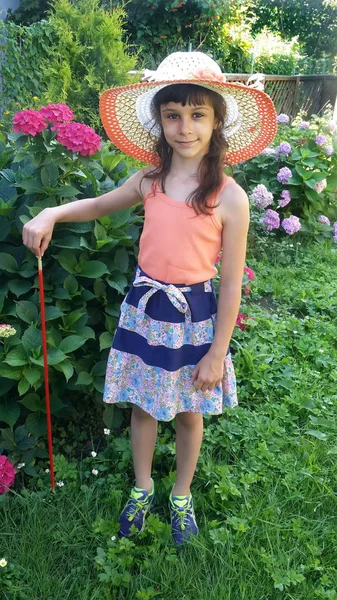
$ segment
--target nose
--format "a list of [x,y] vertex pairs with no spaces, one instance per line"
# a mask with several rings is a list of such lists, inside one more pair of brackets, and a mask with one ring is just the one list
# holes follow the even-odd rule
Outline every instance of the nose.
[[180,119],[179,123],[180,127],[179,126],[179,131],[181,135],[188,135],[192,132],[191,119],[187,116],[182,116]]

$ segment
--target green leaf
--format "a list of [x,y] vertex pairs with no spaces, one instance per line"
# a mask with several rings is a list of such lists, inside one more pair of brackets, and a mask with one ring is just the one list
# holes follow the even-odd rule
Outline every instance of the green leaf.
[[29,179],[16,183],[16,187],[23,188],[25,191],[27,195],[29,195],[39,193],[44,193],[45,191],[42,185],[35,179],[27,180]]
[[38,319],[38,311],[36,305],[29,301],[17,301],[16,304],[16,313],[19,318],[25,322],[31,324],[31,322],[36,323]]
[[118,229],[130,221],[130,214],[131,210],[130,209],[126,209],[112,214],[109,218],[114,228]]
[[81,192],[78,189],[70,185],[66,185],[58,187],[57,191],[53,192],[57,195],[66,198],[71,197],[75,197]]
[[9,220],[2,216],[0,216],[0,241],[4,241],[7,237],[9,235],[11,227],[11,224]]
[[[48,362],[49,366],[52,366],[58,364],[62,362],[67,358],[65,354],[63,352],[56,348],[52,348],[47,351],[48,358]],[[31,357],[30,360],[33,363],[40,366],[43,366],[44,362],[43,361],[43,356],[42,356],[37,359]]]
[[117,250],[115,254],[114,261],[118,268],[122,273],[126,273],[128,269],[129,265],[129,255],[125,247],[124,247],[117,249]]
[[62,250],[55,258],[66,271],[72,274],[76,272],[75,269],[77,265],[77,260],[76,255],[72,252],[66,250]]
[[310,179],[312,176],[312,171],[311,169],[309,170],[303,168],[300,164],[296,164],[295,167],[295,168],[297,172],[303,179],[304,180]]
[[71,275],[68,275],[64,281],[63,286],[69,293],[72,296],[77,292],[78,288],[78,283],[75,277]]
[[27,354],[22,346],[18,346],[18,347],[12,350],[7,354],[6,358],[3,362],[13,367],[24,366],[29,362]]
[[59,349],[66,354],[69,353],[73,352],[82,346],[86,342],[86,338],[81,337],[76,335],[71,335],[63,339],[59,346]]
[[326,434],[317,430],[307,430],[305,433],[308,435],[315,437],[318,439],[325,441],[327,437]]
[[111,277],[106,280],[106,283],[108,283],[110,287],[116,289],[119,293],[124,294],[126,288],[128,284],[127,280],[125,276],[120,274],[113,274]]
[[104,274],[108,274],[109,272],[108,268],[107,267],[103,262],[94,260],[93,261],[87,262],[83,265],[81,272],[81,273],[78,274],[83,277],[92,278],[98,278],[102,276]]
[[6,271],[12,273],[16,273],[18,270],[18,264],[14,257],[12,255],[4,253],[0,253],[0,270]]
[[113,335],[112,334],[108,332],[105,332],[101,334],[99,338],[100,344],[100,349],[101,351],[107,348],[110,348],[112,344],[113,339]]
[[117,155],[111,152],[107,153],[102,153],[101,156],[101,161],[103,166],[106,171],[110,172],[114,170],[122,159],[120,155]]
[[29,415],[26,420],[26,427],[28,432],[37,437],[43,436],[47,431],[47,422],[46,415],[41,412],[37,411]]
[[11,292],[17,296],[18,297],[28,292],[32,287],[32,283],[29,281],[22,280],[18,279],[13,279],[8,282],[8,286]]
[[11,399],[7,401],[3,400],[0,404],[0,421],[4,422],[13,428],[18,419],[20,415],[20,406],[16,400]]
[[19,400],[20,403],[33,412],[38,411],[46,412],[45,402],[43,399],[38,396],[39,395],[35,393],[31,393],[27,395],[21,400]]
[[105,385],[105,379],[102,377],[97,377],[96,379],[95,377],[93,384],[94,384],[94,388],[100,393],[103,394]]
[[102,376],[104,376],[106,371],[106,361],[99,361],[99,362],[95,364],[91,371],[92,375],[97,377]]
[[27,392],[30,387],[30,383],[23,377],[22,377],[18,385],[18,391],[20,396],[21,396]]
[[63,248],[76,249],[80,249],[80,240],[77,236],[69,234],[59,239],[53,239],[53,245],[57,247]]
[[81,372],[80,372],[77,380],[75,385],[91,385],[93,381],[91,374],[88,373],[84,371],[83,371]]
[[31,367],[24,370],[23,374],[27,380],[30,384],[30,385],[34,385],[40,378],[42,374],[41,371],[37,368],[35,367]]
[[3,362],[1,363],[0,364],[0,376],[6,378],[15,380],[19,380],[21,376],[22,370],[22,368],[18,367],[11,367]]
[[56,370],[61,372],[65,375],[66,381],[70,381],[69,380],[72,376],[74,372],[74,368],[69,360],[66,360],[54,366]]
[[57,186],[58,178],[59,173],[57,168],[52,162],[41,168],[41,180],[43,185],[47,188],[54,188]]
[[64,312],[59,309],[59,308],[52,306],[47,306],[45,310],[46,321],[50,321],[58,318],[64,315]]
[[21,340],[23,346],[26,351],[30,352],[33,350],[38,350],[42,345],[42,340],[41,331],[34,326],[35,325],[30,325],[26,330],[23,335]]
[[62,317],[63,324],[65,328],[69,328],[77,322],[85,313],[82,313],[75,311],[72,312],[67,314]]

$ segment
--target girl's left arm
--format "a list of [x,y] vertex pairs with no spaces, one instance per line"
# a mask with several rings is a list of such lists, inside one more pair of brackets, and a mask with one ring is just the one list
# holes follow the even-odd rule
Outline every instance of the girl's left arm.
[[242,291],[242,280],[244,271],[249,221],[249,202],[246,194],[243,189],[234,182],[229,182],[223,191],[221,207],[223,226],[223,256],[219,292],[216,327],[213,342],[210,349],[193,370],[192,377],[196,389],[204,391],[213,389],[215,385],[219,385],[223,377],[224,361],[235,325],[240,306]]
[[234,189],[231,195],[223,200],[224,211],[222,240],[223,244],[223,256],[219,289],[217,320],[214,338],[211,348],[211,353],[223,360],[225,358],[238,314],[240,306],[242,291],[242,282],[244,271],[249,223],[249,203],[247,195],[239,185],[233,184]]

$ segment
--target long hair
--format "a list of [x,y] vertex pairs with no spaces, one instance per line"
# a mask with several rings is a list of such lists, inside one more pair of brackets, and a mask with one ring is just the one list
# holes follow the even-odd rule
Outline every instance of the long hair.
[[160,106],[170,102],[181,103],[184,107],[187,103],[191,106],[201,106],[207,99],[212,105],[218,126],[212,133],[208,152],[203,158],[198,169],[199,187],[189,195],[186,201],[188,205],[192,206],[197,214],[211,214],[214,205],[208,203],[222,185],[225,162],[225,157],[228,146],[223,131],[226,109],[225,103],[221,95],[213,91],[194,84],[173,84],[161,89],[154,97],[152,104],[152,112],[156,123],[161,129],[159,138],[155,142],[154,150],[160,158],[160,165],[143,177],[158,181],[163,192],[165,193],[165,181],[170,171],[172,158],[172,149],[166,141],[161,123]]

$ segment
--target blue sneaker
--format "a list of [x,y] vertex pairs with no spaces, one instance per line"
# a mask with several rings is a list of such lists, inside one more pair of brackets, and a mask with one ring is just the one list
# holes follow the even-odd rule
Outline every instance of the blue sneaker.
[[196,521],[193,505],[193,501],[192,496],[172,496],[172,491],[169,500],[169,507],[171,515],[172,533],[174,540],[177,545],[181,545],[189,539],[191,535],[197,535],[199,531]]
[[154,496],[154,483],[152,479],[152,489],[150,493],[146,489],[142,489],[135,487],[132,488],[129,499],[126,504],[119,518],[120,528],[118,532],[118,537],[129,537],[133,534],[129,532],[133,524],[139,532],[143,531],[145,527],[145,517],[153,502]]

